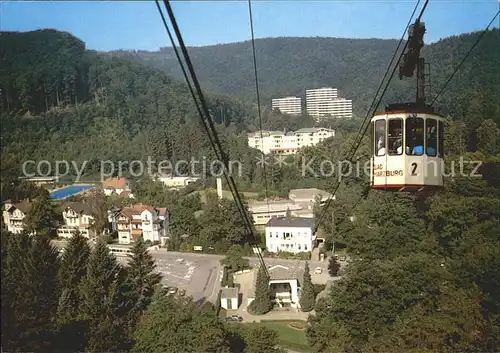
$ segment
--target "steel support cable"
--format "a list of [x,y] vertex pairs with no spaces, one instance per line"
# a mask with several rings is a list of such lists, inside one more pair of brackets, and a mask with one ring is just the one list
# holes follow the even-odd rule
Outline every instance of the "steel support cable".
[[[228,174],[228,160],[227,156],[222,149],[221,144],[219,139],[207,105],[193,66],[188,53],[174,15],[169,0],[164,0],[165,5],[178,40],[187,66],[197,93],[201,106],[203,112],[205,116],[201,115],[208,123],[211,132],[212,132],[215,143],[219,150],[218,150],[221,162],[223,163],[225,168],[224,171]],[[228,184],[231,189],[236,190],[234,181],[230,175],[229,177]],[[236,193],[236,202],[241,205],[241,199],[238,193]],[[248,217],[246,217],[246,223],[248,223]]]
[[[402,57],[408,45],[408,41],[406,41],[403,49],[400,54],[382,93],[379,98],[377,103],[373,111],[377,110],[381,102],[384,95],[387,90]],[[335,184],[336,184],[333,191],[329,197],[327,202],[319,219],[315,226],[314,235],[318,230],[320,225],[332,201],[335,194],[340,186],[341,182],[339,179]],[[352,161],[356,152],[359,148],[366,133],[370,124],[368,123],[363,130],[358,142],[350,151],[350,156],[349,161]],[[418,6],[419,2],[418,2],[408,22],[407,26],[404,31],[403,37],[401,38],[400,42],[402,42],[407,30],[411,23],[412,18],[415,11]],[[430,0],[426,0],[422,9],[416,21],[420,21],[423,14]],[[367,119],[371,116],[370,111],[368,111],[362,126],[366,123]],[[344,174],[344,168],[342,167],[341,173]],[[374,102],[376,98],[375,95]],[[394,52],[397,53],[397,50]],[[390,64],[388,68],[390,68]]]
[[407,33],[408,28],[411,24],[413,17],[417,10],[421,0],[418,0],[411,14],[408,22],[403,32],[396,48],[380,83],[372,101],[368,109],[364,120],[357,133],[360,134],[367,119],[370,117],[372,109],[375,103],[379,93],[388,74],[396,56],[403,41]]
[[[394,60],[405,37],[408,29],[417,10],[421,0],[418,0],[412,12],[391,59],[372,101],[367,111],[367,113],[357,133],[357,136],[354,140],[351,148],[346,155],[353,154],[349,159],[351,162],[357,150],[361,144],[364,136],[369,126],[368,123],[364,129],[363,128],[371,115],[372,109],[380,91],[394,61]],[[332,190],[319,218],[318,222],[316,222],[313,234],[316,234],[330,206],[333,199],[341,184],[341,180],[339,180],[333,184]],[[374,110],[376,111],[388,86],[391,81],[402,55],[406,49],[408,43],[405,43],[405,46],[401,52],[390,78]],[[419,21],[429,1],[427,0],[418,18]],[[354,210],[362,199],[367,196],[362,196],[353,206],[352,210]],[[352,148],[359,138],[359,141],[354,149]],[[344,174],[344,169],[341,170],[342,174]],[[296,267],[297,269],[298,263]]]
[[[155,0],[157,7],[161,17],[162,21],[167,33],[170,40],[181,69],[183,76],[186,81],[188,88],[193,99],[195,103],[195,106],[199,114],[202,115],[202,113],[194,91],[188,76],[181,58],[174,40],[165,18],[165,17],[159,3],[159,0]],[[208,136],[211,145],[215,150],[214,143],[212,136],[207,132],[209,131],[205,121],[203,119],[202,123],[204,126]],[[215,151],[217,158],[221,159],[218,155],[218,151]]]
[[455,75],[471,53],[478,44],[490,27],[496,18],[500,13],[498,10],[490,22],[480,35],[462,60],[457,67],[456,67],[451,75],[437,94],[432,101],[430,105],[432,106],[444,91]]
[[253,21],[252,7],[251,0],[248,0],[248,6],[249,16],[251,35],[251,39],[253,58],[254,73],[256,94],[258,110],[259,126],[260,131],[261,147],[261,152],[263,168],[264,176],[265,196],[267,204],[268,214],[270,213],[270,209],[268,193],[268,186],[266,165],[265,158],[262,125],[262,119],[261,108],[260,95],[258,75],[256,54],[255,45],[255,41]]
[[[200,117],[205,123],[205,117],[208,123],[210,129],[206,133],[212,132],[214,140],[214,145],[213,147],[217,155],[217,148],[223,164],[224,175],[234,199],[235,202],[243,218],[248,231],[251,236],[256,239],[251,222],[247,214],[243,203],[237,189],[233,178],[229,173],[228,158],[222,149],[220,141],[209,111],[202,91],[184,42],[170,4],[169,0],[164,0],[164,4],[166,8],[177,38],[187,66],[197,93],[201,106]],[[260,251],[256,251],[262,266],[268,276],[268,273]]]

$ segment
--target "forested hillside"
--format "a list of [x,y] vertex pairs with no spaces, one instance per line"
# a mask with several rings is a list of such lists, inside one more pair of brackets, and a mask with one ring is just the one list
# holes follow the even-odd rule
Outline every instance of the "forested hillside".
[[[263,104],[270,104],[270,98],[288,95],[304,96],[307,88],[330,86],[338,88],[341,96],[353,99],[354,109],[358,116],[364,116],[397,45],[398,40],[318,38],[272,38],[256,40],[256,51]],[[468,114],[469,96],[474,98],[474,107],[479,107],[484,118],[498,117],[500,97],[500,50],[498,29],[493,29],[486,34],[450,85],[448,91],[436,106],[461,120]],[[201,83],[208,88],[236,95],[255,102],[255,89],[251,43],[247,42],[188,48]],[[443,39],[423,48],[423,55],[431,65],[432,92],[427,93],[432,98],[472,46],[480,32],[475,32]],[[180,77],[180,70],[172,48],[164,48],[158,52],[113,52],[113,56],[143,61],[174,75]],[[415,81],[411,79],[400,80],[395,77],[382,102],[389,103],[395,100],[414,100]]]
[[[2,32],[0,36],[0,54],[2,61],[0,77],[2,137],[2,170],[11,170],[19,175],[21,165],[24,160],[62,160],[89,161],[88,167],[96,172],[100,160],[145,160],[145,155],[163,159],[184,158],[190,159],[192,150],[211,158],[209,141],[205,136],[186,86],[182,83],[153,68],[85,50],[84,43],[67,33],[50,30],[42,30],[33,32],[21,33]],[[207,96],[215,120],[223,131],[229,125],[233,130],[226,142],[235,145],[241,144],[234,133],[253,121],[253,111],[234,99],[209,92]]]

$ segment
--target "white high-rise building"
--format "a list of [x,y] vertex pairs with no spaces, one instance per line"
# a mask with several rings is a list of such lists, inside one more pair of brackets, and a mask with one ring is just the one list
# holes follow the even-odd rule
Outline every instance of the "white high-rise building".
[[324,116],[330,116],[333,111],[333,102],[337,97],[337,88],[324,87],[326,88],[314,89],[306,90],[306,106],[307,112],[310,116],[318,118]]
[[352,100],[347,99],[343,98],[340,98],[333,101],[333,111],[332,116],[335,118],[352,118]]
[[302,113],[301,102],[301,98],[299,97],[290,96],[288,97],[272,99],[272,110],[278,109],[281,113],[293,115],[299,115]]

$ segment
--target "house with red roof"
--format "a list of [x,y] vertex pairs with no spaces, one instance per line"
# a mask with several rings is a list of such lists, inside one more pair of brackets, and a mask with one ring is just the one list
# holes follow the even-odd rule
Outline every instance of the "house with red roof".
[[130,185],[129,181],[125,178],[121,177],[113,177],[115,178],[110,178],[102,182],[102,186],[105,196],[115,195],[119,195],[120,197],[131,198],[135,198],[131,192]]
[[169,229],[169,214],[166,208],[157,208],[140,203],[135,205],[123,208],[114,212],[113,216],[118,234],[119,243],[124,244],[134,243],[141,235],[144,241],[149,240],[152,242],[158,241],[164,243],[168,237]]

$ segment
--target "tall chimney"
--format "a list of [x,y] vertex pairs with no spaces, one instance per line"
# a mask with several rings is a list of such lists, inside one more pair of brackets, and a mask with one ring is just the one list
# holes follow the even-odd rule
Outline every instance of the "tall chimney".
[[217,178],[217,194],[219,199],[222,199],[222,180],[221,178]]

